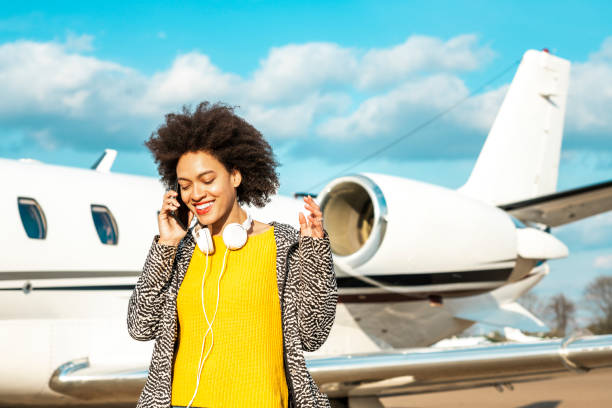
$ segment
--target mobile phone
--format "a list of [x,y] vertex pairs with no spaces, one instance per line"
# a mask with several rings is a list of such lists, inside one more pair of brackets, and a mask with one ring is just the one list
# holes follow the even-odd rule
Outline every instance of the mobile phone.
[[176,182],[173,190],[178,193],[176,198],[179,203],[179,207],[176,211],[171,211],[170,214],[178,223],[184,230],[188,230],[189,218],[189,209],[184,203],[181,198],[180,189],[178,182]]

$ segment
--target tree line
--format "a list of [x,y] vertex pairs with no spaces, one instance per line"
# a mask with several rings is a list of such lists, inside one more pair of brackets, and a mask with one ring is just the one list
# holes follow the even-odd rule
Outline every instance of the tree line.
[[[589,283],[584,290],[582,298],[577,304],[562,293],[557,294],[545,300],[530,292],[525,294],[519,298],[518,302],[535,315],[541,318],[548,324],[550,331],[544,335],[556,337],[563,337],[573,330],[585,328],[594,334],[605,334],[612,333],[612,276],[599,276]],[[580,325],[576,319],[579,306],[590,312],[590,317],[587,323]]]

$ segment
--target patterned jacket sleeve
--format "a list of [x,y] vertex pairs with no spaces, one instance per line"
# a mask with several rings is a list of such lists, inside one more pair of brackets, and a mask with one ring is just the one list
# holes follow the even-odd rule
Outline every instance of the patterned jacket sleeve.
[[158,328],[165,296],[172,274],[172,266],[178,247],[158,243],[159,235],[155,235],[143,267],[142,272],[131,295],[128,306],[127,325],[130,336],[136,340],[145,341],[154,339],[158,333]]
[[337,286],[328,234],[324,230],[324,238],[316,238],[300,235],[298,252],[299,256],[299,269],[300,275],[298,281],[297,301],[298,309],[298,324],[303,351],[314,351],[321,347],[327,338],[335,318],[337,299]]

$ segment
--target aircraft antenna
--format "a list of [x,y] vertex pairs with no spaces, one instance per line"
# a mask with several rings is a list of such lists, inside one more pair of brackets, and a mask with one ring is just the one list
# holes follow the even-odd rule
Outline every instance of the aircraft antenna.
[[413,135],[450,112],[463,103],[503,76],[521,62],[522,57],[517,59],[510,64],[497,74],[477,87],[466,96],[445,109],[439,112],[423,122],[422,122],[403,135],[393,140],[385,145],[361,158],[335,174],[320,181],[304,191],[314,191],[314,189],[338,177],[343,175],[350,170],[367,161],[377,156],[384,151],[399,143],[408,137]]

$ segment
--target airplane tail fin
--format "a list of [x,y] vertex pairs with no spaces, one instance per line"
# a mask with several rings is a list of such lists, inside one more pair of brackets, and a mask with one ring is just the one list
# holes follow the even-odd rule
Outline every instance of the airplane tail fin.
[[528,50],[524,55],[469,178],[465,184],[458,189],[459,192],[495,205],[526,199],[556,191],[557,179],[569,79],[570,64],[567,60],[551,55],[546,51]]

